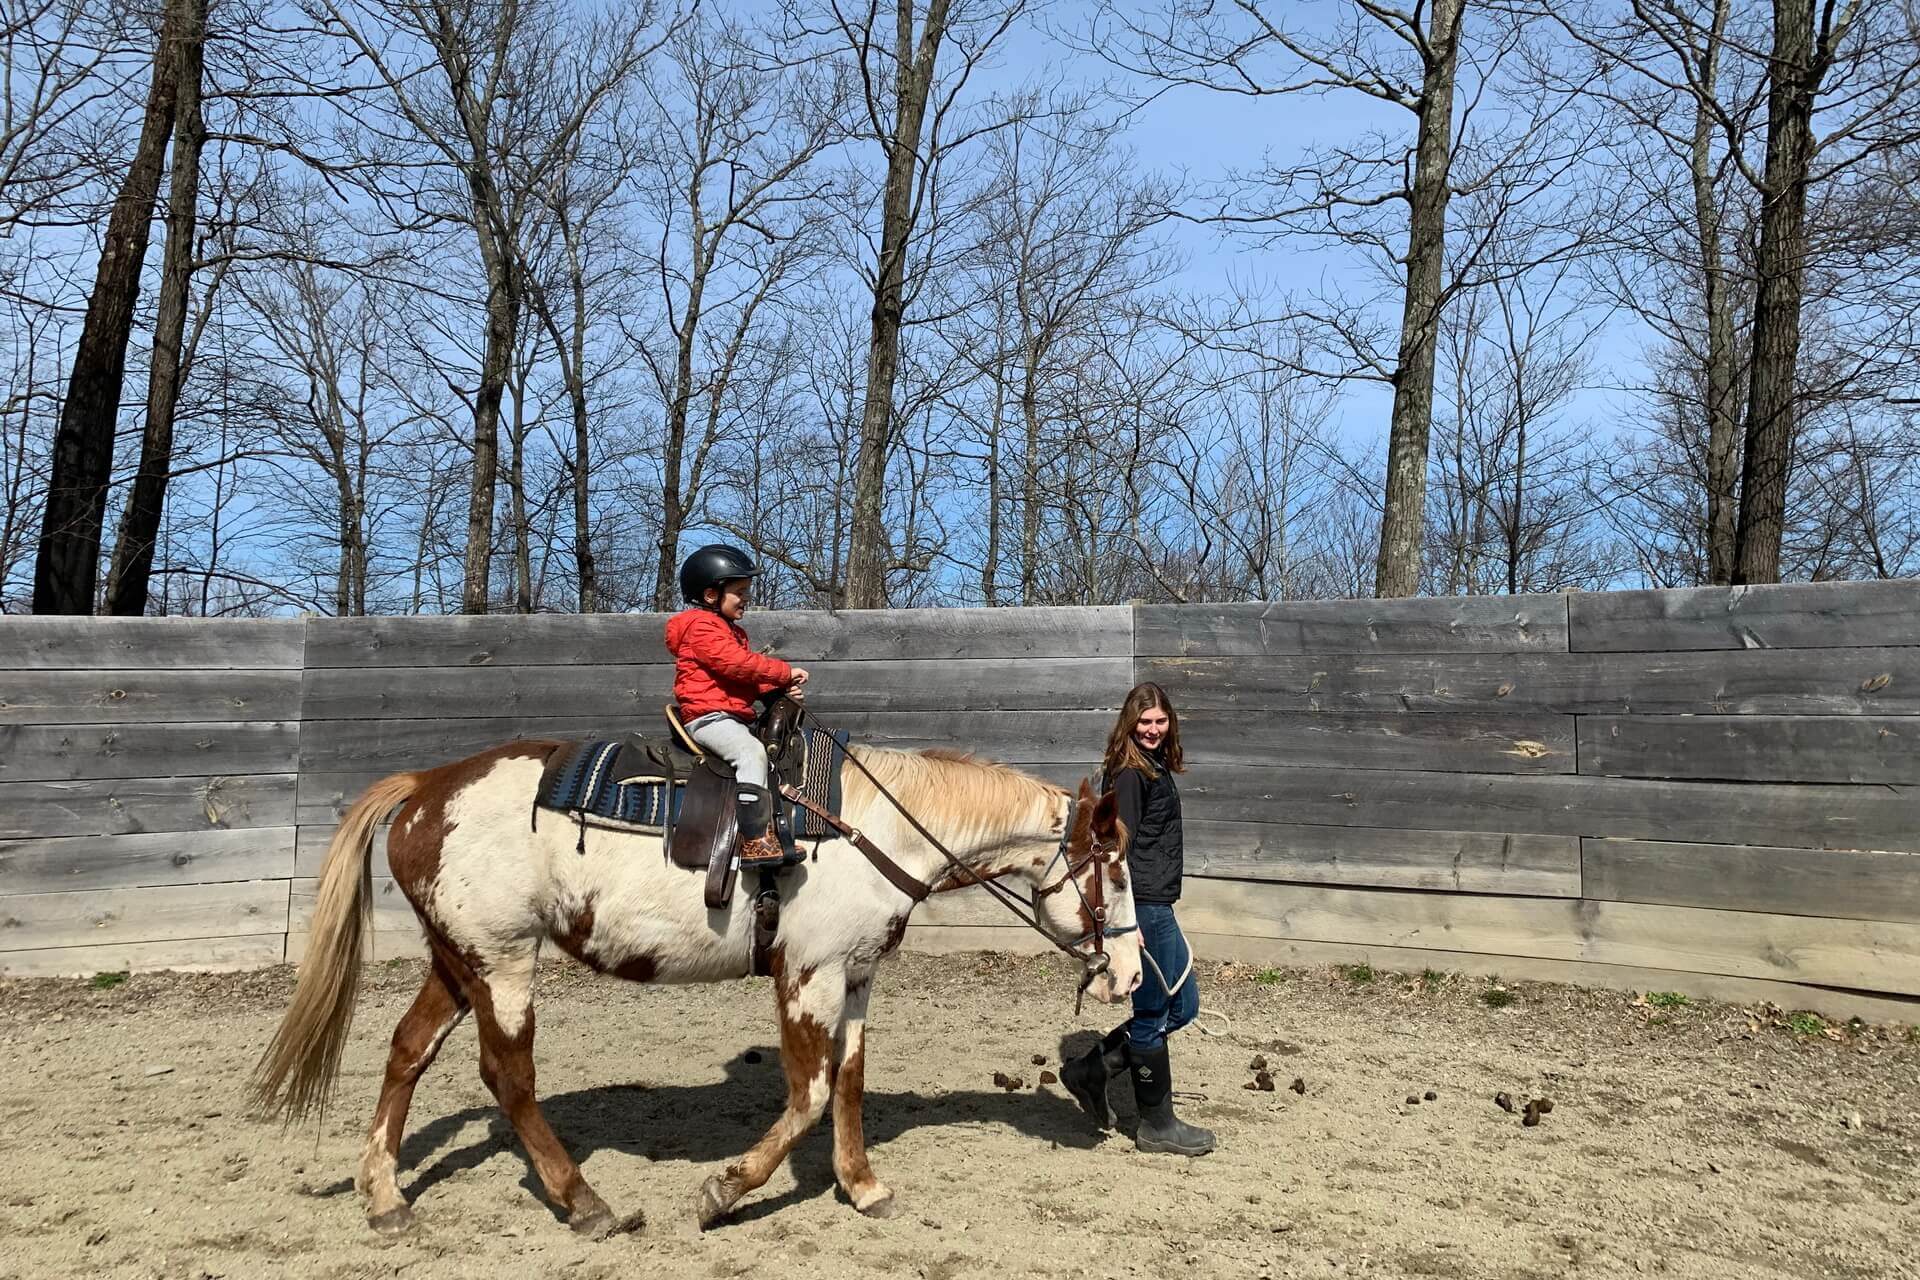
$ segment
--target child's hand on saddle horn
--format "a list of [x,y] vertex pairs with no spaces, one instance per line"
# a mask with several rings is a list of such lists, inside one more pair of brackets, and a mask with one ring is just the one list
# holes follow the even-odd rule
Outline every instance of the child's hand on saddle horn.
[[793,666],[790,684],[786,691],[787,696],[797,701],[804,699],[803,686],[809,681],[809,672],[803,668]]

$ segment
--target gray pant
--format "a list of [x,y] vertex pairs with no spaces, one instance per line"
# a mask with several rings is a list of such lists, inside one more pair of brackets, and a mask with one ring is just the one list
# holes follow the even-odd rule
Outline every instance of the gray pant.
[[763,788],[768,784],[769,764],[766,749],[754,735],[749,726],[724,713],[710,713],[696,718],[686,726],[690,736],[701,746],[727,760],[733,766],[737,782]]

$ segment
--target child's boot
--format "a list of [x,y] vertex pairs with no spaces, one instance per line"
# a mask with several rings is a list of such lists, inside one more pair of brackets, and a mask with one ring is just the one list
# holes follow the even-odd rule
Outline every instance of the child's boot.
[[772,825],[772,796],[767,789],[743,783],[739,785],[738,820],[740,836],[740,863],[743,868],[759,868],[776,867],[784,861],[784,850]]

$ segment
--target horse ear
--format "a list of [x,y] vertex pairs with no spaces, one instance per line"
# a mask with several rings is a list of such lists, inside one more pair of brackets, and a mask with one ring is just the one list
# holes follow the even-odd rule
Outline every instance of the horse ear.
[[1090,779],[1083,778],[1079,784],[1078,793],[1078,800],[1082,805],[1094,801],[1095,796]]
[[1101,796],[1093,809],[1091,826],[1094,834],[1104,842],[1112,842],[1118,838],[1121,828],[1117,811],[1117,799],[1114,793],[1109,792]]

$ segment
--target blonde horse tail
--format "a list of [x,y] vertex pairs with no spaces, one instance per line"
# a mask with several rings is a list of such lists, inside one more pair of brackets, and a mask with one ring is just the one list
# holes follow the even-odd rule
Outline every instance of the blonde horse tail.
[[371,930],[372,891],[370,861],[375,830],[393,808],[416,793],[425,775],[401,772],[373,783],[347,811],[331,842],[320,875],[307,948],[290,1005],[274,1037],[253,1072],[248,1090],[257,1112],[291,1122],[323,1111],[331,1093],[352,1022],[361,974],[363,944]]

